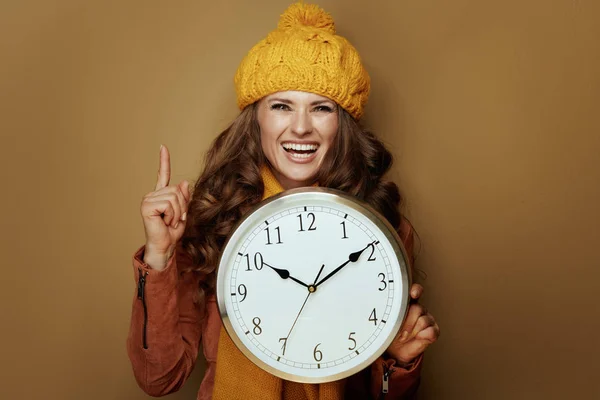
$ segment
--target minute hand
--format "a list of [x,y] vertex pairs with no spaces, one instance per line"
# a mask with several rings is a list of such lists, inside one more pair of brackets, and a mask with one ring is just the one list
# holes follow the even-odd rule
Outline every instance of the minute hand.
[[362,253],[363,252],[373,244],[374,243],[369,243],[366,247],[361,250],[354,252],[350,254],[348,260],[335,269],[327,275],[317,283],[316,283],[315,287],[317,287],[323,283],[351,262],[356,262],[359,258]]

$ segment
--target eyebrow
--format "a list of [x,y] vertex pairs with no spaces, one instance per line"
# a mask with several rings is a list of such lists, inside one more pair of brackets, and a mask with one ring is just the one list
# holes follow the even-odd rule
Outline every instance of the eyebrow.
[[[268,100],[270,103],[274,102],[278,102],[290,105],[292,105],[294,102],[288,99],[280,98],[273,98]],[[325,100],[317,100],[310,103],[310,105],[316,105],[324,103],[333,103],[333,101],[328,99],[323,99]]]

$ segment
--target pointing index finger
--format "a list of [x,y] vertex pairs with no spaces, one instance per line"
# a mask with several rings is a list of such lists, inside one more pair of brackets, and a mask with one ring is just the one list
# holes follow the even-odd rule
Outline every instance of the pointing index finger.
[[161,189],[169,185],[171,171],[170,164],[170,155],[168,150],[166,146],[161,145],[160,150],[160,160],[158,174],[157,182],[155,190]]

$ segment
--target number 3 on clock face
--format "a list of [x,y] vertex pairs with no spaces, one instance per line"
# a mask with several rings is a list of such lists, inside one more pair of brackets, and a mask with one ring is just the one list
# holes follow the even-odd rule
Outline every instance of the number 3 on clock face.
[[285,192],[266,201],[244,218],[234,230],[225,247],[219,265],[217,280],[217,300],[225,328],[236,345],[249,359],[268,372],[287,380],[316,383],[337,380],[357,372],[366,367],[385,351],[398,331],[407,311],[411,278],[403,247],[393,228],[379,215],[366,205],[340,192],[322,188],[302,188]]

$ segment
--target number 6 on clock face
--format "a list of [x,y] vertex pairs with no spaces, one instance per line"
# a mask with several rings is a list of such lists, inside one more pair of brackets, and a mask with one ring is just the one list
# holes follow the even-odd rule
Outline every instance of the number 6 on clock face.
[[217,278],[217,300],[222,319],[227,332],[238,348],[256,365],[281,378],[298,382],[319,383],[342,379],[368,366],[385,351],[397,333],[406,314],[411,277],[404,249],[394,229],[378,214],[367,205],[341,192],[323,188],[303,188],[288,191],[264,201],[235,227],[221,256]]

